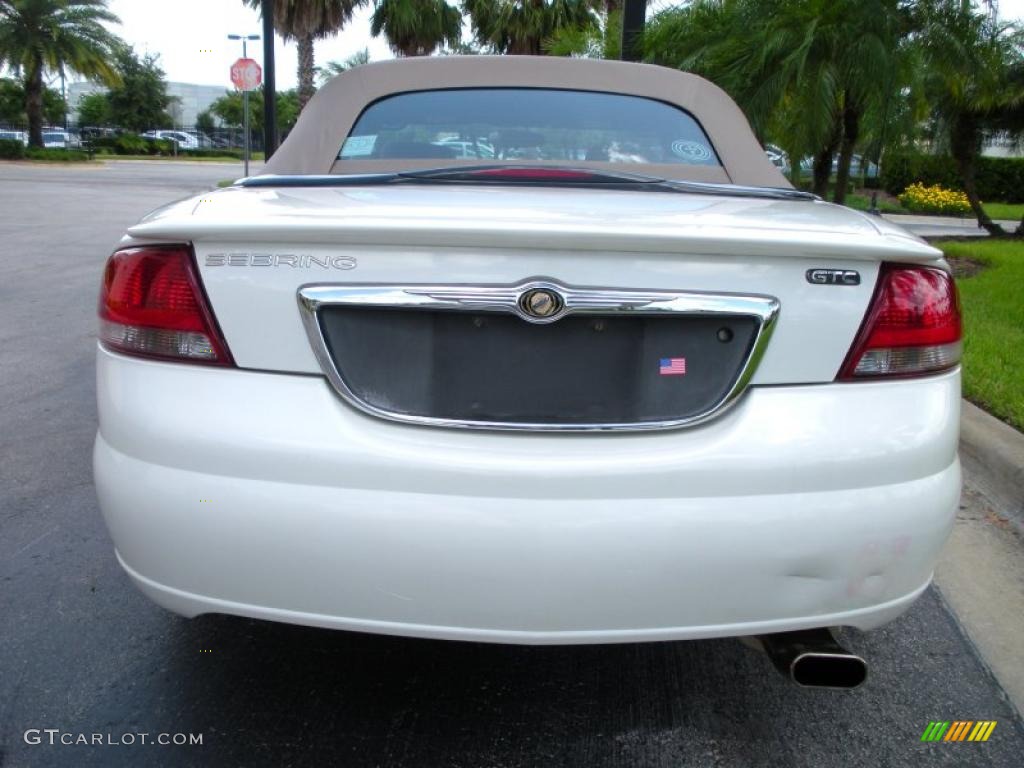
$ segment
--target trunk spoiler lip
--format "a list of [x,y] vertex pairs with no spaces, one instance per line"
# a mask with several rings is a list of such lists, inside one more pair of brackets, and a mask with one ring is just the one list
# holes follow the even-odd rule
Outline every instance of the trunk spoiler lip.
[[[492,164],[490,165],[446,167],[419,171],[391,172],[376,174],[264,175],[242,178],[232,186],[248,188],[347,187],[413,184],[424,185],[493,186],[603,189],[617,191],[647,191],[794,201],[820,201],[820,197],[809,192],[781,187],[763,187],[664,179],[622,172],[600,171],[556,165],[526,165]],[[579,178],[545,177],[545,172],[579,174]],[[499,176],[503,169],[521,174],[513,178]],[[537,172],[537,176],[522,175],[532,170]]]

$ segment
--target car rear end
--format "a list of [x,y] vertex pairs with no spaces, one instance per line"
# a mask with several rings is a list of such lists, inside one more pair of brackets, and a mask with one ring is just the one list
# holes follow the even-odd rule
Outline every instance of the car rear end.
[[[124,566],[152,598],[184,614],[218,611],[328,626],[431,636],[531,642],[592,642],[732,635],[841,624],[870,628],[900,613],[924,587],[952,521],[959,490],[957,330],[949,275],[928,248],[893,237],[890,257],[840,255],[754,255],[758,242],[712,254],[705,246],[568,250],[564,236],[554,247],[488,246],[435,226],[380,244],[335,245],[329,228],[314,242],[280,242],[269,231],[230,236],[221,223],[177,246],[178,231],[131,240],[108,269],[103,342],[99,354],[100,431],[96,449],[96,478],[102,506]],[[493,290],[517,299],[538,285],[594,305],[550,323],[531,323],[478,297]],[[151,296],[187,304],[184,315],[135,305]],[[807,277],[820,273],[860,277],[859,284],[818,283]],[[610,211],[627,205],[629,193],[595,193]],[[820,253],[860,238],[850,232],[821,239]],[[667,300],[681,310],[623,311]],[[251,198],[256,190],[231,190],[224,198]],[[456,284],[437,285],[438,275],[457,275]],[[401,307],[381,300],[400,293]]]
[[68,133],[64,131],[43,131],[42,135],[43,139],[44,147],[48,149],[68,149],[70,142],[70,137]]
[[926,588],[959,500],[960,315],[953,282],[939,252],[885,222],[784,191],[586,180],[546,163],[544,168],[467,171],[454,183],[420,177],[262,179],[168,206],[133,227],[106,269],[101,297],[95,478],[102,509],[125,571],[152,600],[185,615],[218,612],[327,627],[414,636],[523,643],[594,643],[770,634],[841,625],[870,629],[896,617]]

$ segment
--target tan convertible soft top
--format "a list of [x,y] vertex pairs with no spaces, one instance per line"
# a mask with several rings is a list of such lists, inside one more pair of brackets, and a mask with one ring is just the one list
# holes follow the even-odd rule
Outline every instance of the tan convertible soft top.
[[[617,61],[523,56],[445,56],[398,59],[357,67],[330,80],[308,103],[291,134],[265,166],[265,174],[369,173],[435,167],[437,159],[366,159],[337,161],[338,152],[364,108],[381,98],[400,93],[451,88],[496,87],[554,88],[624,94],[650,98],[678,106],[692,114],[703,127],[718,154],[723,167],[676,164],[631,164],[627,170],[621,164],[588,161],[582,164],[615,170],[626,170],[674,179],[758,186],[790,187],[787,180],[765,155],[741,110],[723,90],[699,76],[663,67]],[[480,160],[453,160],[445,164],[479,165]]]

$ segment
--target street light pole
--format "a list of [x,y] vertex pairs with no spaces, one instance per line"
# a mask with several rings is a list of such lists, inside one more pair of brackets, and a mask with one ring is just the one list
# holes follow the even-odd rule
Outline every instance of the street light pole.
[[[244,149],[243,157],[244,165],[244,175],[246,178],[249,174],[250,146],[249,111],[249,102],[248,89],[243,89],[243,115]],[[260,35],[241,35],[229,34],[227,39],[234,40],[241,40],[243,51],[243,59],[247,58],[247,40],[260,40]]]
[[68,128],[67,102],[64,67],[62,62],[60,67],[61,89],[62,108],[63,126],[64,131],[66,132]]

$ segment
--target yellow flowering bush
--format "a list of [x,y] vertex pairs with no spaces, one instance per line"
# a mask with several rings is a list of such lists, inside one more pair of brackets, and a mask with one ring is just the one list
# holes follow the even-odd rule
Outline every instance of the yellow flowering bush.
[[940,185],[926,186],[919,182],[910,185],[898,197],[899,202],[907,209],[913,212],[957,215],[969,213],[971,209],[966,196],[963,192],[944,188]]

